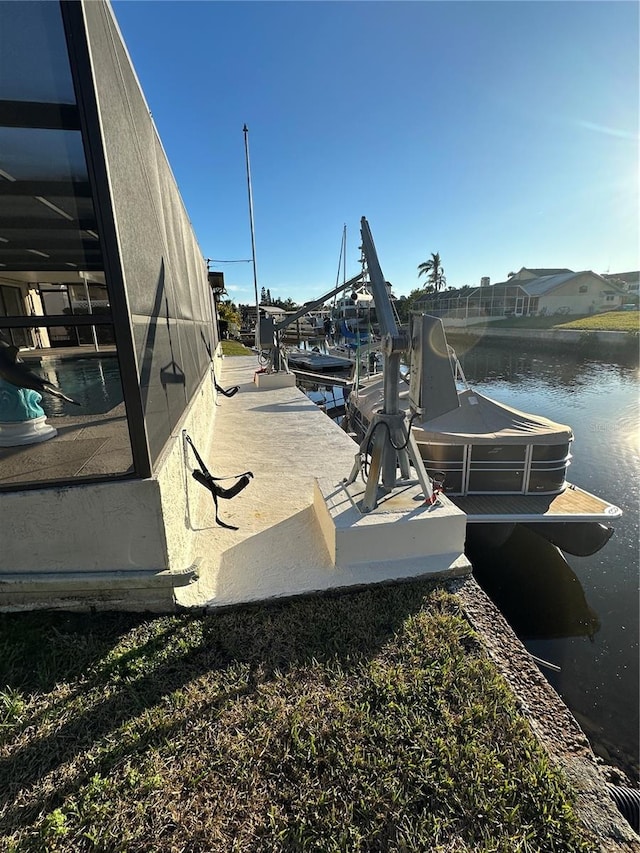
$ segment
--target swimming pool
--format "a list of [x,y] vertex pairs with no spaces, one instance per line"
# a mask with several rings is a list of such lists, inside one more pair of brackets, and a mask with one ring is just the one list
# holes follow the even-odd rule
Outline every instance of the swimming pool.
[[116,356],[102,356],[64,359],[53,357],[44,357],[39,365],[28,365],[30,369],[58,387],[68,396],[77,401],[80,405],[76,406],[61,399],[44,393],[40,404],[48,417],[67,415],[94,415],[106,413],[124,401],[118,360]]

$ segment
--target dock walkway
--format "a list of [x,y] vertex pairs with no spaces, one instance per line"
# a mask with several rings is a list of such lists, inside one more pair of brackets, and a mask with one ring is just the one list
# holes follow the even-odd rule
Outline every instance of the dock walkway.
[[[407,561],[390,566],[389,562],[336,569],[313,505],[316,479],[340,483],[352,470],[358,448],[351,438],[296,387],[261,390],[253,383],[258,364],[255,356],[224,357],[219,383],[224,389],[237,385],[240,391],[230,398],[218,394],[211,445],[207,454],[199,449],[212,476],[234,476],[250,470],[254,476],[249,485],[232,500],[219,500],[220,520],[239,528],[232,531],[216,525],[213,502],[198,505],[189,521],[192,529],[198,532],[195,548],[199,582],[175,591],[179,605],[212,607],[345,586],[407,577]],[[470,570],[465,556],[443,555],[440,567],[443,573],[466,573]],[[415,559],[410,568],[411,577],[422,573]],[[435,573],[432,561],[428,574]],[[221,484],[228,487],[233,480]]]

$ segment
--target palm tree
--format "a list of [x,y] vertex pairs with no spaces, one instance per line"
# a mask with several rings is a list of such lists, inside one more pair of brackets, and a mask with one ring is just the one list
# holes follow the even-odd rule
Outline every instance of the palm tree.
[[446,280],[439,253],[431,253],[431,258],[418,266],[418,277],[426,273],[429,286],[429,290],[436,293],[445,286]]

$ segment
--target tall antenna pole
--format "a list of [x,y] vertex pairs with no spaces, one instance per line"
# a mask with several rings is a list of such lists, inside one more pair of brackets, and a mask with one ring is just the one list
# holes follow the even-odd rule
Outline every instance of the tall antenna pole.
[[248,141],[248,129],[246,123],[243,128],[245,152],[245,154],[249,208],[250,222],[251,239],[253,274],[254,284],[254,289],[257,318],[259,313],[259,304],[257,278],[257,272],[255,246],[253,204],[250,165]]

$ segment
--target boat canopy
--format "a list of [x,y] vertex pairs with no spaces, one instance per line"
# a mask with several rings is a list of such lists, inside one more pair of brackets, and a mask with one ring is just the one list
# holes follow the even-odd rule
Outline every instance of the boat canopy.
[[525,413],[507,405],[499,403],[471,389],[466,389],[458,393],[459,407],[435,418],[418,424],[414,421],[413,427],[418,441],[459,444],[486,444],[495,442],[513,444],[525,444],[543,445],[567,443],[573,440],[573,433],[569,426],[556,423],[542,416]]

